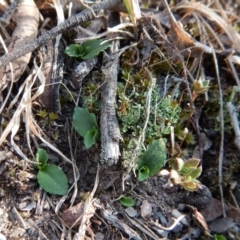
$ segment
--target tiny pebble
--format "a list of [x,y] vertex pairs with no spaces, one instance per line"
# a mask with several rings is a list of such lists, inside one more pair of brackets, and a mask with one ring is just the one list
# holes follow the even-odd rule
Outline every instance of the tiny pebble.
[[103,240],[104,239],[104,235],[100,232],[97,232],[95,235],[95,239],[98,240]]
[[[177,219],[178,218],[182,215],[184,215],[177,210],[178,209],[173,209],[172,212],[172,216]],[[187,220],[185,216],[184,218],[181,219],[180,223],[184,225],[184,226],[188,226],[189,225]]]
[[145,218],[143,219],[150,217],[152,214],[152,204],[150,203],[146,200],[144,200],[141,206],[141,214],[142,218]]
[[160,225],[167,226],[168,222],[166,218],[162,213],[158,211],[159,212],[154,212],[154,218],[160,222],[162,224]]
[[133,217],[132,218],[137,216],[137,212],[133,207],[129,207],[125,209],[125,211],[128,215],[129,217]]
[[6,240],[6,237],[2,234],[0,232],[0,240]]
[[182,231],[183,227],[183,225],[179,223],[171,230],[175,233],[178,233]]
[[209,224],[209,228],[212,232],[221,233],[222,233],[226,231],[230,228],[234,226],[235,224],[236,226],[236,224],[232,218],[226,217],[227,218],[223,218],[217,219],[211,222],[210,226]]
[[24,228],[16,227],[18,228],[16,228],[11,232],[10,237],[11,238],[18,238],[18,239],[23,236],[26,231]]

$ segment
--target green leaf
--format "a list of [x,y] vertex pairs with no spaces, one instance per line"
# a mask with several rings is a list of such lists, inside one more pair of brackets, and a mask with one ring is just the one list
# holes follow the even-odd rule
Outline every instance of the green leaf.
[[190,175],[195,169],[196,171],[198,164],[199,166],[200,160],[200,159],[191,158],[191,159],[186,160],[184,163],[182,170],[179,172],[185,176]]
[[77,44],[72,44],[67,47],[66,48],[64,52],[66,54],[71,57],[74,57],[81,58],[81,56],[85,55],[84,49],[81,45]]
[[228,240],[222,235],[220,235],[214,234],[214,240]]
[[201,175],[202,171],[202,166],[199,167],[191,172],[189,175],[190,177],[191,175],[191,178],[195,179],[199,177]]
[[183,182],[178,184],[180,185],[185,189],[188,191],[195,191],[201,188],[200,184],[195,182],[196,181],[193,181],[189,182]]
[[47,192],[52,194],[61,195],[66,195],[68,191],[68,180],[65,174],[60,168],[55,165],[49,164],[47,164],[46,167],[38,172],[37,177],[38,182],[43,189]]
[[142,168],[142,166],[147,166],[149,169],[149,176],[151,176],[155,174],[162,168],[165,163],[166,159],[166,153],[165,144],[163,139],[157,139],[159,140],[155,140],[150,144],[148,145],[147,149],[142,155],[139,159],[137,168],[138,170]]
[[182,167],[187,168],[191,167],[196,168],[198,166],[201,160],[200,159],[192,158],[190,159],[189,159],[184,162],[184,166]]
[[65,53],[71,57],[75,57],[80,58],[84,60],[88,60],[91,59],[96,56],[102,51],[110,47],[110,45],[108,42],[104,42],[103,44],[103,41],[98,39],[92,39],[94,40],[89,40],[80,45],[78,44],[72,44],[68,46],[65,50]]
[[89,149],[92,145],[96,143],[96,141],[100,138],[100,134],[99,129],[94,126],[92,129],[87,132],[84,136],[84,144],[87,149]]
[[46,165],[48,160],[48,156],[46,151],[44,149],[40,148],[39,148],[36,155],[36,159],[38,166],[37,164],[38,169],[43,169]]
[[95,127],[97,129],[99,129],[97,122],[96,117],[93,113],[89,113],[87,109],[78,107],[75,107],[73,117],[73,122],[75,130],[77,131],[79,135],[83,137],[91,130]]
[[95,56],[96,56],[102,51],[110,47],[110,44],[107,42],[102,43],[102,41],[97,39],[93,39],[85,42],[81,45],[83,48],[85,52],[85,55],[80,57],[84,60],[88,60],[91,59]]
[[124,197],[124,196],[119,199],[119,200],[122,205],[126,207],[131,207],[135,205],[135,202],[133,198],[129,197]]
[[147,179],[149,176],[149,168],[148,167],[144,165],[145,166],[142,166],[139,170],[138,175],[138,179],[139,181],[143,181]]

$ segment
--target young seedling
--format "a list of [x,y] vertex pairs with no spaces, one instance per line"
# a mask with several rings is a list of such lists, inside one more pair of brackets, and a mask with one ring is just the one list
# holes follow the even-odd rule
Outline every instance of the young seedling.
[[100,138],[100,130],[98,126],[96,117],[93,113],[89,113],[87,109],[78,107],[75,107],[73,117],[73,122],[75,130],[79,133],[78,134],[84,138],[84,144],[87,149],[88,149],[97,142]]
[[37,167],[39,171],[37,175],[37,179],[40,186],[47,192],[52,194],[61,195],[66,195],[68,191],[68,180],[65,174],[60,168],[55,165],[49,164],[47,163],[48,159],[48,157],[47,152],[43,149],[39,148],[36,155]]
[[170,178],[173,183],[176,184],[180,185],[184,188],[189,191],[195,191],[201,188],[200,183],[197,179],[201,174],[202,172],[202,167],[200,164],[200,159],[197,159],[193,158],[189,159],[184,162],[181,158],[176,158],[173,163],[171,167],[172,167],[170,174]]
[[126,207],[131,207],[135,205],[136,204],[134,199],[130,197],[128,197],[122,196],[119,200],[121,204],[122,205]]
[[96,56],[102,51],[103,51],[111,46],[110,45],[108,42],[103,42],[102,40],[94,39],[93,40],[89,40],[80,45],[81,44],[72,44],[68,46],[65,50],[65,52],[68,56],[73,57],[75,57],[83,60],[87,60],[91,59]]
[[163,139],[157,139],[159,140],[155,140],[150,144],[148,145],[147,149],[141,156],[138,161],[138,168],[137,166],[138,174],[138,179],[139,181],[143,181],[149,177],[154,175],[164,166],[166,159],[166,153],[165,144]]

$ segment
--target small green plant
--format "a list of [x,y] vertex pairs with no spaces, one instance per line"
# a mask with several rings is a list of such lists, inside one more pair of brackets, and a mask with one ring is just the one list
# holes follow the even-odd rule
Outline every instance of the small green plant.
[[192,95],[193,97],[193,101],[201,94],[203,94],[207,92],[209,88],[209,85],[210,81],[208,80],[204,80],[201,78],[197,79],[199,80],[195,80],[192,87],[193,91]]
[[60,168],[55,165],[49,164],[47,163],[48,159],[48,157],[47,152],[43,149],[39,148],[36,155],[37,167],[39,171],[37,175],[37,179],[40,186],[47,192],[52,194],[61,195],[66,195],[68,191],[68,180],[65,174]]
[[45,124],[48,125],[52,124],[53,122],[59,118],[58,114],[56,113],[50,112],[50,113],[45,110],[39,110],[37,114],[39,117],[45,120]]
[[143,181],[149,177],[155,175],[162,168],[165,163],[166,159],[166,153],[165,144],[163,139],[157,139],[159,140],[155,140],[150,144],[148,145],[147,149],[141,156],[138,161],[138,168],[137,166],[138,174],[138,179],[139,181]]
[[48,115],[47,111],[45,110],[39,110],[37,114],[38,116],[42,118],[46,118]]
[[84,144],[87,149],[89,148],[97,142],[100,138],[100,131],[98,126],[97,121],[95,114],[91,113],[89,113],[87,109],[78,107],[75,107],[73,117],[73,122],[75,130],[79,133],[78,134],[84,138]]
[[136,204],[134,199],[130,197],[128,197],[122,196],[119,200],[121,204],[122,205],[126,207],[131,207],[135,205]]
[[110,44],[107,42],[103,42],[102,40],[94,39],[93,40],[89,40],[80,45],[81,44],[72,44],[68,46],[65,50],[65,53],[71,57],[75,57],[80,59],[87,60],[91,59],[96,56],[102,51],[110,47]]
[[222,235],[220,235],[214,234],[214,240],[226,240],[226,238]]
[[57,113],[52,112],[50,113],[49,114],[49,120],[52,122],[58,119],[58,117],[59,117]]
[[172,163],[171,165],[170,163],[171,169],[170,178],[173,183],[176,184],[180,185],[184,188],[189,191],[194,191],[198,190],[201,186],[200,187],[200,182],[196,179],[201,175],[202,171],[202,167],[200,164],[200,159],[198,159],[192,158],[185,161],[184,160],[180,158],[176,158]]

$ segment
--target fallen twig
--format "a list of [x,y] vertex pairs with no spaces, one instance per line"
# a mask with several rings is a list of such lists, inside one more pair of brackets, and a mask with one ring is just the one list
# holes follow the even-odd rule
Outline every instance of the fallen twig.
[[[106,0],[98,4],[93,5],[90,11],[90,9],[86,9],[84,10],[80,13],[68,19],[64,22],[53,28],[35,40],[26,45],[15,50],[10,53],[6,54],[1,57],[0,58],[0,67],[4,66],[11,62],[12,61],[21,57],[35,50],[45,43],[51,39],[55,38],[58,35],[67,30],[70,28],[74,27],[81,23],[91,20],[100,10],[104,9],[108,9],[121,3],[123,1],[119,0]],[[0,92],[6,87],[9,81],[10,80],[4,80],[0,79]]]
[[[102,88],[101,109],[101,116],[100,120],[101,132],[101,162],[106,163],[110,166],[117,163],[118,159],[120,155],[119,142],[122,139],[119,127],[118,120],[116,116],[116,98],[117,84],[119,65],[119,57],[116,52],[112,51],[110,54],[109,59],[106,64],[102,69],[105,76],[105,83]],[[116,42],[111,43],[116,45]]]
[[9,24],[9,21],[11,17],[15,10],[22,0],[16,0],[14,1],[13,1],[9,8],[8,8],[0,18],[0,21],[4,23],[5,25]]
[[[10,62],[33,51],[38,48],[42,45],[49,40],[54,38],[59,34],[63,32],[68,30],[73,27],[77,26],[77,25],[90,20],[94,17],[93,12],[89,9],[85,9],[80,13],[68,19],[63,23],[53,28],[38,38],[34,41],[19,49],[12,52],[1,57],[0,58],[0,67],[6,65]],[[121,3],[123,1],[119,0],[106,0],[102,2],[94,5],[91,8],[94,12],[96,15],[100,10],[104,9],[108,9],[117,5]]]
[[222,204],[222,206],[223,216],[226,217],[226,213],[224,201],[223,189],[222,185],[223,181],[222,168],[223,162],[224,144],[224,122],[223,103],[223,95],[221,87],[221,80],[220,80],[218,64],[215,52],[213,52],[213,59],[215,68],[216,76],[218,83],[219,91],[219,95],[220,113],[220,125],[221,137],[219,153],[219,186]]

